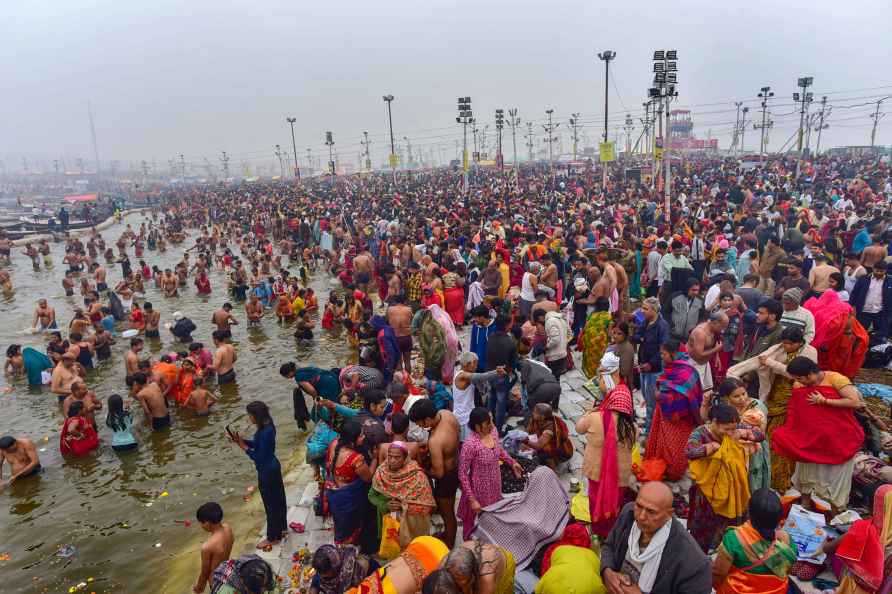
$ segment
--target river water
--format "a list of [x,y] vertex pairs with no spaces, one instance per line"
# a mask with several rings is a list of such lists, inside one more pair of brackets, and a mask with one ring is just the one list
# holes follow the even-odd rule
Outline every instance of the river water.
[[[226,441],[223,426],[230,422],[245,435],[252,431],[243,407],[256,398],[269,404],[278,429],[278,456],[285,466],[299,463],[303,438],[292,419],[291,394],[294,384],[278,375],[279,365],[289,359],[325,367],[339,366],[349,355],[344,338],[318,330],[311,344],[296,344],[292,330],[267,317],[260,329],[246,329],[243,309],[237,305],[234,311],[242,323],[233,329],[233,343],[238,353],[237,384],[210,388],[220,399],[209,418],[198,418],[172,409],[172,430],[154,435],[144,423],[142,411],[134,408],[139,451],[120,455],[110,448],[110,430],[104,425],[104,410],[96,417],[102,446],[88,457],[66,461],[59,453],[59,431],[63,417],[49,388],[29,389],[26,382],[0,377],[0,385],[12,388],[0,390],[0,433],[28,437],[36,442],[45,471],[37,478],[20,482],[0,494],[0,560],[4,592],[36,594],[65,592],[81,583],[81,592],[168,592],[177,594],[190,592],[199,568],[198,545],[204,535],[193,519],[196,508],[205,501],[218,500],[237,533],[234,555],[254,540],[263,518],[257,493],[246,503],[245,488],[257,482],[253,464],[236,446]],[[60,328],[66,328],[75,307],[83,304],[80,294],[66,298],[62,286],[64,245],[52,244],[54,268],[34,273],[29,259],[16,247],[10,272],[15,289],[14,295],[0,298],[0,346],[17,343],[44,351],[43,337],[28,333],[37,299],[45,296],[56,310]],[[199,326],[193,337],[212,349],[210,315],[228,298],[222,271],[210,273],[213,292],[209,298],[198,298],[191,283],[178,298],[166,298],[147,281],[146,296],[162,314],[162,324],[172,321],[172,312],[180,310]],[[88,374],[87,384],[103,400],[113,393],[126,394],[123,355],[130,341],[119,338],[111,357]],[[167,254],[145,251],[146,263],[172,268],[192,241],[168,248]],[[182,349],[162,327],[162,338],[147,340],[145,351],[156,358],[165,352]],[[137,228],[144,216],[137,213],[101,233],[112,246],[128,223]],[[323,304],[330,285],[326,273],[318,272],[310,282]],[[121,278],[120,266],[108,265],[110,287]]]

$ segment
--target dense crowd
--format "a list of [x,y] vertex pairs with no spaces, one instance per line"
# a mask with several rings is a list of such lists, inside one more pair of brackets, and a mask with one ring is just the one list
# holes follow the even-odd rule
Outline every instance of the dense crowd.
[[[69,296],[79,289],[84,301],[63,333],[51,302],[39,299],[32,324],[50,339],[43,347],[8,346],[6,370],[56,393],[64,420],[59,446],[63,455],[88,456],[100,446],[98,414],[103,410],[112,448],[122,453],[139,447],[134,428],[140,416],[155,431],[165,431],[176,414],[211,414],[217,385],[237,381],[230,327],[240,321],[256,329],[275,322],[293,327],[296,341],[312,345],[322,331],[344,336],[355,356],[338,369],[281,360],[278,374],[293,381],[294,420],[307,434],[307,459],[320,486],[315,512],[333,521],[333,541],[310,554],[308,589],[311,593],[626,593],[786,592],[793,576],[847,592],[885,592],[892,579],[884,549],[892,543],[890,387],[858,380],[865,367],[885,367],[892,307],[892,278],[886,274],[892,230],[892,167],[887,159],[816,158],[795,179],[796,161],[771,157],[755,168],[727,159],[692,159],[674,172],[670,213],[664,210],[661,179],[654,190],[614,172],[604,187],[593,171],[535,166],[516,171],[472,170],[470,191],[463,193],[460,173],[448,170],[280,183],[182,187],[165,191],[150,219],[108,244],[99,232],[67,236],[62,285]],[[254,554],[230,559],[234,540],[219,505],[210,501],[196,512],[209,534],[194,591],[261,593],[278,587],[270,565]],[[259,399],[246,408],[257,429],[251,440],[225,430],[255,463],[268,526],[260,550],[278,544],[289,528],[273,418]],[[192,339],[197,324],[177,311],[167,328],[144,295],[147,282],[171,299],[188,290],[227,301],[212,313],[214,352]],[[93,360],[111,357],[111,343],[127,339],[125,395],[96,395],[89,388]],[[25,435],[0,437],[2,460],[12,468],[2,487],[41,471],[34,442]],[[807,553],[793,528],[798,514],[813,514],[832,538]],[[152,362],[140,352],[162,332],[171,332],[184,351]],[[174,270],[152,266],[152,254],[186,247]],[[574,419],[566,400],[569,392],[584,392],[595,404]],[[331,276],[333,289],[318,297],[308,285],[312,278]],[[0,237],[0,265],[9,266],[12,242]],[[26,246],[35,270],[50,251]],[[14,292],[9,274],[0,267],[2,290]],[[218,272],[227,286],[210,286]]]

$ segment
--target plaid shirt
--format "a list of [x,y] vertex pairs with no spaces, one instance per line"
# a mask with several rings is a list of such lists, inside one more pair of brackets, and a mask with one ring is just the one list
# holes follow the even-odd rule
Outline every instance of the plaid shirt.
[[409,277],[406,282],[406,292],[407,300],[411,302],[420,302],[422,295],[422,288],[423,278],[420,272]]

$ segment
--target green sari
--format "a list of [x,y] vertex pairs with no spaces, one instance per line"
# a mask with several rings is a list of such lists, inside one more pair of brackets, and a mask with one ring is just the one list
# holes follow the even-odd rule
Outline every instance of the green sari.
[[591,378],[595,376],[605,351],[609,343],[609,336],[608,332],[612,319],[609,311],[593,312],[588,317],[581,335],[582,341],[582,369],[587,378]]

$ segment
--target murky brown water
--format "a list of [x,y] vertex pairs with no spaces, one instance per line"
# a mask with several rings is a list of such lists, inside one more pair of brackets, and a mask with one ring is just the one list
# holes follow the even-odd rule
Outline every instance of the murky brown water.
[[[242,537],[235,543],[237,552],[256,534],[253,524],[262,518],[243,498],[245,488],[257,481],[253,464],[232,444],[225,441],[223,426],[229,422],[246,434],[251,431],[243,406],[256,398],[268,403],[278,426],[278,456],[285,464],[302,440],[292,419],[291,392],[294,384],[278,376],[279,364],[292,359],[325,367],[338,365],[349,356],[344,340],[317,330],[314,342],[297,346],[290,329],[268,318],[258,330],[245,329],[243,309],[235,307],[242,324],[233,328],[233,342],[239,354],[237,384],[211,389],[221,398],[208,419],[172,410],[173,430],[154,435],[144,423],[141,411],[136,412],[139,452],[119,455],[110,448],[110,431],[104,426],[104,413],[98,421],[102,447],[85,459],[64,460],[57,449],[62,416],[50,389],[32,390],[21,380],[12,381],[12,393],[0,392],[0,433],[31,437],[37,444],[44,471],[39,478],[20,482],[0,495],[0,555],[9,555],[8,561],[0,561],[4,592],[23,593],[67,592],[78,583],[87,583],[82,592],[161,592],[163,584],[174,584],[163,592],[189,592],[199,566],[196,550],[194,563],[182,560],[182,552],[195,549],[201,528],[186,528],[177,521],[194,520],[195,509],[205,501],[216,500],[223,506],[227,518],[240,526]],[[54,269],[34,273],[29,260],[17,252],[9,269],[15,288],[14,296],[0,299],[0,346],[17,343],[44,351],[43,338],[24,332],[31,324],[36,299],[45,296],[56,309],[61,328],[66,328],[75,307],[83,303],[79,294],[67,299],[61,286],[63,246],[55,243],[53,250]],[[161,312],[163,325],[177,309],[193,319],[199,329],[192,336],[212,348],[210,316],[213,310],[228,299],[222,272],[211,272],[213,292],[208,300],[196,297],[192,284],[181,297],[166,299],[148,282],[146,298]],[[110,358],[88,374],[87,384],[103,399],[116,392],[125,394],[123,354],[129,341],[119,339]],[[161,254],[146,251],[146,262],[172,268],[190,242]],[[146,344],[153,357],[177,348],[162,327],[162,337]],[[318,273],[311,283],[323,303],[330,284],[325,273]],[[101,232],[109,244],[116,240],[125,226],[117,225]],[[71,545],[76,552],[72,557],[58,556],[59,548]],[[110,268],[110,286],[120,278],[120,267]],[[144,218],[135,214],[124,220],[136,227]]]

